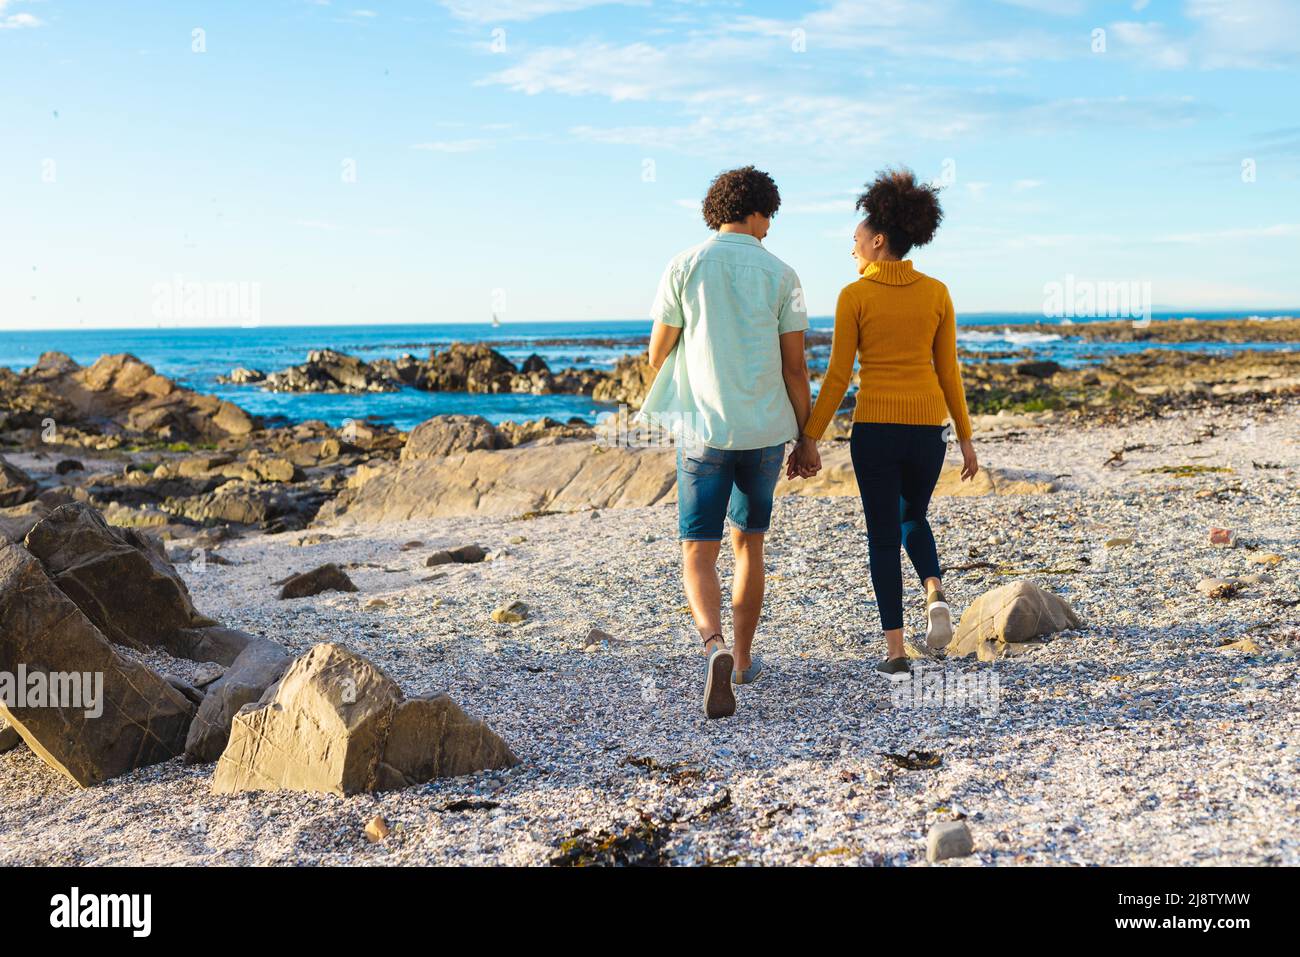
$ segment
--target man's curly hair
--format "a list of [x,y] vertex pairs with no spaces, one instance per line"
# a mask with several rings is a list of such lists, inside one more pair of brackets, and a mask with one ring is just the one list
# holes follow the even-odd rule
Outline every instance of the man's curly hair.
[[776,184],[768,174],[751,166],[721,172],[713,179],[703,203],[702,213],[705,221],[710,230],[718,230],[722,225],[742,222],[752,213],[756,212],[768,217],[774,216],[780,205],[780,196]]
[[943,214],[938,198],[938,188],[931,185],[917,182],[914,173],[908,169],[884,169],[859,197],[855,206],[866,214],[865,225],[874,232],[884,234],[892,253],[901,258],[915,246],[924,246],[932,239],[942,219]]

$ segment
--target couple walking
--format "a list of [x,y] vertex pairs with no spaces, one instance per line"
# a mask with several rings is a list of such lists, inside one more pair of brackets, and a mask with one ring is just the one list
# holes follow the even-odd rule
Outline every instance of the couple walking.
[[[716,235],[674,258],[663,275],[652,310],[650,362],[658,370],[641,415],[678,433],[677,488],[685,592],[708,659],[703,697],[707,718],[727,717],[736,711],[732,684],[751,683],[765,667],[751,647],[762,609],[765,579],[763,547],[781,467],[790,479],[813,477],[822,467],[817,445],[844,397],[857,357],[859,378],[850,448],[868,531],[870,572],[888,652],[876,670],[895,681],[910,675],[904,639],[901,549],[905,549],[926,590],[929,649],[938,651],[952,639],[951,614],[942,589],[942,572],[926,511],[946,454],[944,420],[950,416],[961,446],[964,480],[978,471],[956,352],[955,312],[945,284],[916,271],[904,255],[931,240],[942,217],[936,191],[905,170],[882,172],[857,201],[865,216],[852,237],[859,278],[843,288],[838,299],[830,359],[816,402],[812,402],[803,338],[809,322],[795,271],[761,246],[781,201],[776,185],[768,174],[748,166],[717,175],[703,203],[704,220]],[[735,564],[731,646],[723,638],[718,560],[726,518],[730,518]],[[796,442],[787,460],[784,446]]]

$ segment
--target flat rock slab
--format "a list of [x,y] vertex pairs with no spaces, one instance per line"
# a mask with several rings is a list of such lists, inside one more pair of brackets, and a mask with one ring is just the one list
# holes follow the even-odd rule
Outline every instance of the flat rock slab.
[[[676,501],[675,451],[671,449],[602,446],[590,441],[570,441],[548,446],[495,451],[479,450],[403,460],[400,464],[363,465],[340,495],[322,507],[317,520],[324,523],[364,523],[475,515],[515,516],[538,511],[582,511],[594,509],[646,506]],[[968,496],[1048,493],[1056,490],[1057,483],[1045,475],[1026,471],[982,468],[971,482],[959,479],[960,466],[953,465],[943,470],[935,496]],[[779,479],[776,495],[855,496],[859,494],[846,443],[827,444],[823,457],[824,471],[812,480]]]

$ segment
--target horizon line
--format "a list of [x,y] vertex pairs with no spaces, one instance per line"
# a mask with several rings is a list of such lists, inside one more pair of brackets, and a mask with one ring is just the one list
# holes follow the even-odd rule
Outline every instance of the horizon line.
[[[607,319],[541,319],[504,322],[497,326],[489,321],[434,321],[370,322],[331,321],[292,323],[271,323],[171,326],[163,324],[118,325],[61,327],[55,326],[0,328],[0,334],[136,331],[172,331],[176,332],[275,329],[338,328],[372,327],[383,328],[445,326],[478,326],[501,329],[511,325],[522,326],[547,324],[652,323],[649,318],[611,318]],[[1272,318],[1300,317],[1300,305],[1290,307],[1196,307],[1152,306],[1151,315],[1184,313],[1194,318],[1195,313],[1216,313],[1229,314],[1242,319],[1273,314]],[[1046,316],[1037,311],[1019,310],[974,310],[960,312],[958,318],[998,316],[1035,317],[1037,322],[1062,323],[1063,318],[1069,318],[1072,323],[1082,323],[1132,320],[1129,316],[1066,317]],[[833,320],[833,314],[809,315],[810,320]]]

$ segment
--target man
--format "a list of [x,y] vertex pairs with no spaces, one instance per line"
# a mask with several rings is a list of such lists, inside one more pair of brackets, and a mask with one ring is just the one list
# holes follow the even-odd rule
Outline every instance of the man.
[[[783,462],[785,444],[801,433],[812,408],[803,336],[808,324],[802,291],[794,271],[760,245],[780,204],[779,190],[768,174],[750,166],[720,173],[711,184],[703,205],[704,220],[716,235],[672,259],[663,275],[651,314],[650,363],[659,371],[642,407],[642,416],[676,432],[679,524],[686,595],[708,659],[703,699],[706,718],[734,715],[736,701],[730,684],[754,681],[764,666],[750,651],[762,607],[764,588],[763,540],[770,523],[773,493]],[[721,588],[717,568],[725,518],[729,518],[736,567],[732,594],[733,642],[729,649],[722,633]],[[798,472],[806,477],[820,469],[820,460],[801,460]]]

